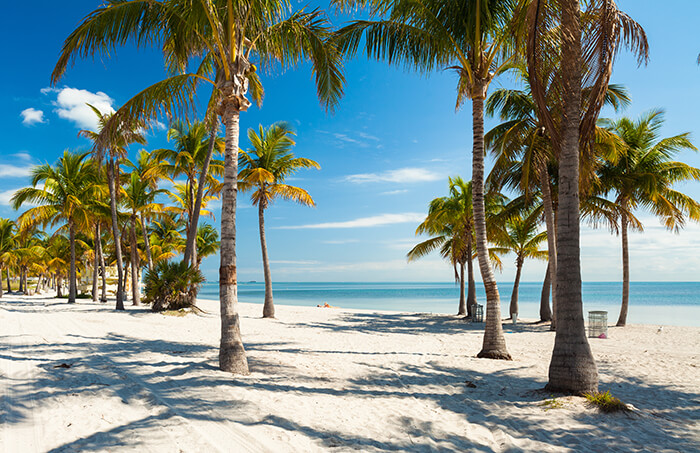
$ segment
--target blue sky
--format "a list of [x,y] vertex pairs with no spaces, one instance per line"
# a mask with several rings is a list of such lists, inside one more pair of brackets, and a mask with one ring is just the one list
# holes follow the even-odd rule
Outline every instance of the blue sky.
[[[455,77],[446,71],[422,76],[359,58],[346,63],[347,91],[335,115],[327,115],[319,105],[308,65],[263,77],[266,94],[262,109],[252,108],[241,116],[241,130],[282,120],[290,122],[297,131],[296,154],[317,160],[323,169],[301,171],[293,181],[310,192],[318,204],[314,209],[281,202],[275,203],[265,214],[273,276],[277,281],[451,281],[451,269],[435,255],[407,265],[404,254],[418,241],[413,234],[431,199],[446,194],[448,175],[471,176],[471,105],[455,113]],[[13,191],[28,184],[27,171],[34,163],[53,162],[66,149],[88,149],[88,142],[76,136],[79,129],[91,127],[92,114],[83,107],[86,101],[106,108],[119,106],[137,92],[163,77],[162,57],[157,51],[122,47],[112,56],[77,61],[56,87],[49,87],[49,78],[64,40],[86,14],[101,4],[97,1],[48,2],[10,2],[0,20],[0,40],[3,44],[4,71],[0,72],[0,126],[3,138],[0,148],[0,216],[14,218],[18,214],[7,205]],[[700,2],[679,0],[674,8],[661,8],[651,0],[618,0],[619,6],[645,27],[651,47],[649,66],[638,68],[633,58],[624,54],[618,59],[612,81],[627,86],[634,102],[623,114],[632,117],[653,108],[666,108],[665,136],[689,131],[700,145],[700,67],[695,63],[698,55]],[[692,224],[677,236],[662,230],[658,221],[641,212],[647,231],[630,235],[632,281],[696,281],[700,266],[700,228]],[[583,279],[587,281],[615,281],[621,278],[619,239],[607,231],[585,228],[582,234]],[[239,199],[238,230],[239,280],[262,280],[262,275],[256,211],[245,194]],[[544,263],[527,262],[522,280],[539,282],[544,274]],[[151,131],[147,150],[167,146],[164,130]],[[203,266],[208,279],[217,279],[218,257],[207,259]],[[498,280],[511,281],[515,272],[510,256]],[[700,155],[686,152],[680,159],[700,168]],[[681,189],[700,199],[700,184],[692,183]],[[506,78],[496,81],[492,88],[513,83]],[[241,148],[249,146],[243,133]],[[205,220],[218,225],[218,209],[216,218]],[[487,119],[487,129],[498,123]]]

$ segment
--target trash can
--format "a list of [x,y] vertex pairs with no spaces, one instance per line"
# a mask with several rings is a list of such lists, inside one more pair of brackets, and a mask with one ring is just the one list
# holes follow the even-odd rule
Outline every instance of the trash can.
[[588,330],[588,338],[607,338],[607,311],[589,311]]
[[479,322],[479,323],[483,322],[483,305],[479,304],[472,304],[472,319],[471,317],[472,322]]

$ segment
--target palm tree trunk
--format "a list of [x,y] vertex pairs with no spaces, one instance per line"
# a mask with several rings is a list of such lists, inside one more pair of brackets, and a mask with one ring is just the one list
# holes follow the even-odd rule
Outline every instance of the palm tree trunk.
[[500,305],[500,297],[488,253],[485,212],[484,193],[484,153],[483,108],[486,86],[480,91],[484,94],[472,98],[473,116],[473,160],[472,179],[474,224],[478,262],[485,289],[487,300],[485,329],[482,349],[476,357],[511,360],[511,357],[507,350],[501,322]]
[[68,303],[76,303],[77,287],[76,260],[75,237],[75,226],[73,222],[69,220],[69,231],[70,253],[70,262],[69,285],[69,296]]
[[[7,270],[7,291],[8,293],[12,292],[11,285],[11,281],[10,268],[8,265]],[[1,274],[0,276],[0,281],[1,279]]]
[[40,274],[38,277],[37,284],[35,290],[35,294],[40,294],[41,284],[43,278],[43,274]]
[[101,237],[101,233],[97,242],[99,258],[99,263],[101,270],[101,278],[102,282],[101,289],[100,301],[104,303],[107,302],[106,289],[106,268]]
[[62,278],[60,275],[57,279],[57,296],[58,298],[62,298],[63,297],[62,290]]
[[563,111],[559,172],[559,214],[557,220],[557,251],[556,298],[557,302],[556,317],[557,326],[553,351],[549,369],[549,380],[546,390],[577,394],[598,391],[598,377],[597,368],[586,335],[583,313],[580,259],[579,167],[579,136],[582,82],[580,8],[578,0],[561,1]]
[[204,190],[206,186],[206,180],[209,170],[210,163],[212,159],[216,138],[216,133],[218,129],[218,120],[213,124],[209,139],[208,147],[208,151],[203,164],[198,182],[198,186],[191,223],[194,227],[195,234],[188,234],[184,258],[185,261],[190,260],[193,266],[197,265],[196,234],[201,207],[204,194]]
[[471,318],[473,316],[472,309],[473,305],[477,304],[476,293],[476,285],[475,281],[472,254],[472,248],[471,244],[467,244],[468,252],[467,271],[468,277],[468,281],[467,312],[467,316]]
[[132,305],[136,306],[140,306],[140,294],[138,282],[139,282],[138,272],[139,266],[139,260],[137,244],[136,225],[137,215],[133,213],[131,220],[130,230],[131,254],[131,271],[132,301]]
[[543,322],[552,321],[552,313],[550,309],[549,302],[550,295],[551,289],[551,271],[550,264],[548,263],[542,288],[540,306],[540,321]]
[[99,274],[98,270],[99,264],[98,243],[100,240],[100,233],[99,222],[96,222],[95,228],[94,241],[94,255],[93,264],[92,287],[92,301],[97,303],[98,299],[98,282]]
[[117,168],[113,157],[108,163],[107,168],[107,176],[110,200],[111,217],[115,251],[118,277],[117,291],[116,296],[116,310],[124,310],[124,294],[123,290],[124,276],[120,232],[118,224],[117,201],[117,195],[115,185],[116,174]]
[[[543,200],[546,229],[547,233],[548,255],[549,262],[548,266],[549,272],[548,278],[552,289],[552,311],[549,316],[551,320],[551,330],[556,330],[556,283],[557,261],[556,238],[556,230],[552,196],[551,191],[548,171],[546,165],[542,163],[539,167],[539,177]],[[547,311],[549,311],[549,305],[547,302]]]
[[517,319],[519,311],[518,304],[518,300],[519,286],[523,264],[523,258],[518,258],[516,263],[517,267],[516,274],[511,297],[509,309],[510,319]]
[[458,311],[457,316],[465,316],[467,313],[466,301],[465,292],[465,263],[460,261],[460,272],[459,276],[460,294],[460,298]]
[[[4,266],[0,265],[0,298],[2,298],[3,294],[2,275],[3,267]],[[9,285],[8,286],[8,292],[10,292]],[[8,269],[8,277],[9,277],[9,267]],[[8,282],[9,282],[9,278],[8,278]]]
[[622,300],[621,308],[618,320],[616,326],[625,326],[627,318],[629,299],[630,276],[629,267],[629,257],[628,234],[628,226],[629,220],[625,210],[627,207],[627,203],[623,201],[621,219],[622,254],[623,256],[623,277]]
[[[240,319],[238,311],[236,255],[236,212],[238,169],[239,123],[240,111],[229,101],[224,107],[222,119],[226,129],[225,146],[224,183],[222,194],[221,234],[219,283],[220,287],[221,337],[219,356],[219,365],[221,370],[241,374],[249,374],[248,364],[240,332]],[[230,91],[231,87],[226,86],[223,91]]]
[[143,213],[140,217],[141,226],[142,228],[142,232],[144,239],[144,246],[146,250],[148,269],[152,271],[153,265],[152,255],[150,247],[150,241],[148,233],[144,216],[143,217]]
[[264,202],[260,202],[258,206],[259,226],[259,230],[261,246],[263,266],[265,285],[265,292],[263,312],[263,318],[275,318],[275,311],[273,302],[273,298],[270,267],[269,264],[265,232],[264,217]]

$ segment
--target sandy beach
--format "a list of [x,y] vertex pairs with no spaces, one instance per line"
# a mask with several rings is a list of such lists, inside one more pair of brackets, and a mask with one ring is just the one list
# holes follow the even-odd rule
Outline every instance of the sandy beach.
[[700,328],[640,325],[609,329],[610,338],[590,340],[600,373],[600,386],[634,407],[630,414],[602,414],[577,397],[561,397],[543,392],[554,335],[547,327],[529,324],[505,325],[508,346],[514,362],[475,359],[482,341],[481,326],[469,324],[453,316],[278,306],[276,320],[260,319],[260,305],[241,304],[243,336],[253,374],[238,378],[217,370],[219,330],[218,301],[199,301],[205,315],[167,316],[139,307],[116,313],[111,306],[82,301],[72,306],[50,298],[5,295],[0,301],[0,369],[2,373],[2,429],[0,450],[8,452],[111,451],[193,452],[300,451],[700,451]]

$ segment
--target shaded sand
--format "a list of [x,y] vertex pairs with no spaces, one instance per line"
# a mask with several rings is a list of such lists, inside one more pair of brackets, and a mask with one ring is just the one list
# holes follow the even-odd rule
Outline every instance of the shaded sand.
[[219,330],[218,302],[201,301],[200,306],[212,315],[167,316],[132,307],[119,314],[109,306],[83,301],[72,306],[57,300],[5,295],[0,301],[1,452],[55,451],[224,452],[263,451],[532,451],[700,451],[700,328],[641,326],[610,329],[610,339],[591,341],[601,374],[601,387],[635,407],[633,414],[602,415],[575,397],[557,397],[557,405],[542,405],[553,396],[543,392],[554,336],[545,325],[505,325],[509,349],[516,360],[510,362],[475,359],[482,340],[481,327],[448,316],[277,306],[277,320],[260,319],[261,305],[241,304],[243,334],[253,374],[237,378],[217,370]]

